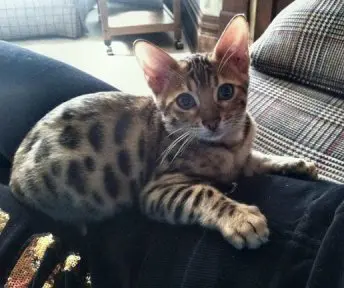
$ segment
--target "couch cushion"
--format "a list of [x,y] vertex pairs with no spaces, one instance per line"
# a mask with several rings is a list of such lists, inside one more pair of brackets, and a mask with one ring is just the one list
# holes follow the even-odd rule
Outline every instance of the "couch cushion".
[[303,85],[298,84],[272,77],[252,69],[249,92],[249,107],[251,112],[258,124],[258,131],[255,144],[256,149],[266,153],[281,155],[286,155],[302,157],[316,161],[322,178],[323,179],[344,183],[344,99],[333,97],[328,94],[314,90]]
[[256,42],[252,48],[252,62],[255,67],[261,71],[278,76],[286,77],[296,81],[333,92],[344,97],[344,1],[336,0],[297,0],[284,9],[273,21],[263,35]]
[[25,39],[34,37],[49,36],[58,36],[74,38],[82,36],[85,27],[83,23],[87,13],[95,3],[95,0],[13,0],[2,0],[0,3],[0,39],[4,40]]

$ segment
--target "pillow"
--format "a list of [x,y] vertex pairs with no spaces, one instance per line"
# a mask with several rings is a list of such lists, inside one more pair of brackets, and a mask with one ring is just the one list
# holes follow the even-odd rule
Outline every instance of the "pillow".
[[46,36],[57,36],[75,38],[82,36],[84,31],[83,22],[88,11],[94,4],[95,0],[7,0],[0,0],[0,40],[6,40],[25,39]]
[[344,1],[340,0],[297,0],[284,9],[272,22],[268,28],[258,40],[252,45],[252,64],[256,69],[268,74],[285,78],[292,80],[344,96]]

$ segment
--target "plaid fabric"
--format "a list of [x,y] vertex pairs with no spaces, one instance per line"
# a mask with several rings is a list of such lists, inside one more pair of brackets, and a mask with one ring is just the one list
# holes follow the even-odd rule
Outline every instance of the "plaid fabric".
[[251,74],[249,93],[249,106],[251,112],[258,124],[258,131],[255,146],[256,149],[266,153],[302,157],[316,162],[319,169],[321,178],[327,180],[344,183],[344,100],[309,88],[308,87],[272,77],[252,69]]
[[280,76],[332,92],[344,96],[344,60],[343,56],[344,52],[344,1],[340,0],[297,0],[291,4],[276,17],[262,36],[253,46],[252,60],[253,65],[261,71],[274,75]]
[[83,33],[85,27],[83,23],[87,13],[91,9],[96,0],[0,0],[0,39],[4,40],[23,39],[42,36],[60,36],[73,38],[80,37]]

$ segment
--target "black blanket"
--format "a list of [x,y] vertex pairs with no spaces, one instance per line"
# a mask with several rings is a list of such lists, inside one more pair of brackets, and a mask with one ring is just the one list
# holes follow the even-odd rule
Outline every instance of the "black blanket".
[[257,250],[248,250],[238,251],[223,240],[219,233],[214,232],[195,227],[174,228],[163,225],[153,225],[151,238],[140,273],[141,277],[139,287],[243,287],[247,288],[260,287],[301,287],[344,287],[344,216],[343,212],[344,186],[318,182],[310,182],[274,176],[263,176],[250,179],[244,179],[239,182],[239,190],[231,196],[246,203],[258,205],[267,216],[272,234],[269,244]]
[[[259,176],[247,179],[241,179],[238,183],[238,190],[232,194],[233,198],[248,203],[258,205],[268,218],[271,234],[270,243],[256,250],[237,250],[224,240],[218,232],[205,229],[196,226],[178,227],[147,221],[143,216],[129,212],[106,223],[92,227],[89,238],[77,238],[68,228],[64,229],[43,216],[19,206],[8,194],[8,190],[4,187],[0,199],[0,206],[16,215],[11,225],[0,237],[0,276],[5,276],[5,271],[18,249],[33,232],[53,231],[61,237],[67,246],[80,252],[85,261],[86,269],[91,272],[94,287],[181,287],[185,288],[218,287],[287,287],[310,287],[344,287],[344,216],[343,212],[344,186],[320,182],[311,182],[276,176]],[[42,267],[43,273],[36,279],[35,288],[44,281],[49,269]],[[64,287],[75,287],[77,281],[65,275]],[[48,261],[59,261],[55,256],[45,263],[48,268],[55,267]],[[74,282],[74,286],[68,285],[67,279]]]

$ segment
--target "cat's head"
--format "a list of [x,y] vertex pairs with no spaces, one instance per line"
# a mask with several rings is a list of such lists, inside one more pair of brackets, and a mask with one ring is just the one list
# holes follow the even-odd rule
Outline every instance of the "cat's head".
[[218,41],[212,53],[204,54],[194,54],[180,61],[174,59],[161,49],[146,41],[140,39],[134,43],[135,54],[143,70],[148,83],[155,96],[155,100],[162,114],[166,128],[171,133],[175,131],[192,133],[197,138],[208,141],[219,141],[225,136],[240,133],[244,130],[247,98],[249,59],[248,47],[249,41],[249,31],[247,22],[244,16],[238,14],[229,23]]

